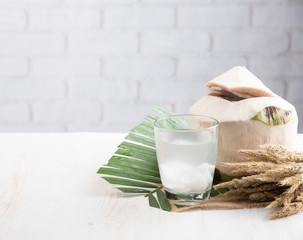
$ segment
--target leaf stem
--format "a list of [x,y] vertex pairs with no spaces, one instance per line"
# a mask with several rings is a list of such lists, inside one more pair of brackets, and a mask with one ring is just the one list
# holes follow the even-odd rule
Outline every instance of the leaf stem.
[[159,186],[154,190],[145,195],[144,197],[147,197],[152,194],[156,192],[158,191],[156,190],[159,190],[163,188],[163,185],[162,185],[160,186]]

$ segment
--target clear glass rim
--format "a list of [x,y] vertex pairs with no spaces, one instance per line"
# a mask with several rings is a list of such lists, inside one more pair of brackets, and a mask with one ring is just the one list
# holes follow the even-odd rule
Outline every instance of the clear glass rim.
[[[209,129],[216,128],[217,127],[219,123],[218,120],[212,117],[204,115],[192,114],[177,114],[175,115],[174,115],[162,117],[154,121],[154,124],[153,124],[155,128],[161,129],[169,131],[183,131],[181,132],[188,131],[201,131]],[[157,123],[162,120],[165,119],[167,119],[179,117],[185,117],[183,116],[201,117],[213,120],[215,124],[209,127],[204,127],[200,129],[170,129],[159,126],[157,126]]]

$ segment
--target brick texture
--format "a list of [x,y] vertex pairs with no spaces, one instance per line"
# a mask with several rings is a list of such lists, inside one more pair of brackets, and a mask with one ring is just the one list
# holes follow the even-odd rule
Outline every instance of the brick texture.
[[113,104],[114,103],[109,103],[105,105],[104,110],[104,121],[119,124],[132,123],[139,124],[146,115],[150,112],[152,107],[153,107],[153,104],[145,104],[141,103],[134,105],[127,104],[123,103],[119,103]]
[[[296,106],[296,110],[299,117],[299,120],[303,118],[300,118],[300,116],[302,116],[303,114],[303,107],[302,105],[297,103]],[[302,124],[299,123],[298,130],[299,133],[302,133],[303,132],[303,128]]]
[[299,80],[293,80],[288,82],[287,93],[287,95],[291,101],[296,102],[296,101],[301,102],[303,101],[303,96],[302,94],[303,90],[303,86],[301,81]]
[[102,117],[102,107],[100,104],[93,102],[83,101],[67,102],[63,101],[61,102],[57,102],[33,103],[33,121],[39,123],[43,122],[44,123],[62,123],[84,122],[88,123],[100,121]]
[[33,100],[62,99],[65,97],[65,85],[63,81],[59,81],[54,79],[42,81],[33,81],[23,80],[17,79],[19,80],[4,80],[0,81],[0,100],[21,101],[25,99],[29,100]]
[[159,29],[172,27],[175,21],[174,18],[174,11],[172,8],[164,7],[159,8],[151,7],[122,7],[124,8],[119,7],[110,8],[105,10],[104,17],[104,23],[106,28],[133,28],[137,29],[144,28],[155,28]]
[[214,48],[216,52],[241,52],[253,54],[255,53],[260,54],[275,54],[282,53],[287,51],[289,42],[287,34],[285,32],[276,30],[258,30],[260,29],[252,30],[242,30],[223,30],[218,32],[214,34]]
[[0,132],[20,132],[24,133],[31,132],[64,132],[67,130],[66,127],[65,128],[63,124],[49,124],[25,123],[11,123],[11,122],[8,124],[1,123],[0,126]]
[[264,58],[252,58],[251,61],[251,70],[257,74],[266,77],[270,76],[273,77],[296,77],[300,78],[303,74],[303,56],[282,56],[284,57],[268,58],[270,57]]
[[219,56],[217,57],[207,57],[209,56],[199,57],[192,56],[188,57],[185,57],[181,59],[180,60],[177,74],[181,76],[203,76],[201,77],[207,76],[211,78],[216,76],[233,67],[238,65],[243,66],[247,66],[247,60],[243,57],[226,57],[224,58]]
[[[155,102],[174,103],[179,102],[183,102],[185,101],[193,103],[208,92],[201,81],[192,81],[188,82],[178,81],[150,81],[148,82],[144,82],[140,84],[140,97],[143,101],[152,103]],[[154,92],[157,92],[157,95],[155,96]]]
[[54,33],[28,33],[30,32],[22,33],[18,32],[14,33],[8,32],[0,35],[0,54],[15,54],[19,55],[36,54],[47,54],[60,53],[64,51],[65,42],[65,38],[62,34]]
[[175,65],[173,59],[166,57],[126,57],[122,58],[108,58],[105,64],[105,76],[126,77],[142,78],[155,77],[163,77],[172,76],[175,71]]
[[19,77],[26,76],[29,70],[29,64],[26,58],[12,57],[3,57],[5,58],[0,58],[0,77],[9,77],[7,76],[15,77]]
[[201,4],[205,3],[209,3],[213,1],[211,0],[141,0],[142,2],[147,3],[165,3],[176,4],[180,3],[182,4],[195,3],[203,3]]
[[294,51],[303,52],[303,31],[296,31],[298,32],[294,32],[292,36],[292,44],[291,44],[293,52]]
[[83,5],[98,4],[124,4],[135,3],[139,1],[140,0],[67,0],[65,1],[69,4],[79,4]]
[[0,29],[21,29],[25,27],[27,23],[27,19],[25,11],[21,9],[3,8],[4,9],[0,9]]
[[74,9],[76,8],[64,9],[61,8],[57,9],[51,9],[53,10],[43,8],[41,9],[36,9],[30,10],[29,15],[30,28],[35,29],[83,29],[96,28],[100,27],[101,21],[101,12],[97,9]]
[[137,52],[139,47],[139,41],[138,34],[134,33],[125,33],[121,32],[117,33],[118,32],[93,31],[95,32],[90,32],[86,34],[80,33],[74,33],[70,35],[69,43],[70,43],[69,47],[71,52],[80,53],[97,54],[95,53],[102,54],[129,54]]
[[178,11],[178,25],[181,27],[188,27],[192,28],[199,27],[223,27],[230,26],[234,27],[241,26],[249,26],[250,12],[248,6],[205,6],[201,7],[193,6],[191,7],[181,7]]
[[32,74],[35,76],[64,76],[62,77],[71,76],[96,76],[100,75],[101,71],[101,63],[99,59],[95,58],[86,58],[82,57],[72,58],[62,58],[55,57],[51,58],[34,58],[32,62]]
[[108,102],[123,102],[127,101],[131,103],[136,100],[137,96],[138,88],[137,84],[132,82],[132,79],[112,80],[104,79],[103,78],[101,82],[100,79],[95,79],[89,80],[84,79],[80,80],[73,80],[69,82],[69,89],[70,97],[74,99],[83,99],[96,100]]
[[288,6],[282,5],[284,6],[259,6],[254,8],[252,22],[253,20],[253,25],[259,26],[274,27],[291,27],[289,28],[302,27],[303,25],[303,6],[301,5],[292,5]]
[[27,4],[33,4],[35,6],[36,4],[40,5],[47,6],[55,4],[61,3],[65,0],[0,0],[0,3],[7,4],[22,4],[23,6]]
[[0,104],[0,121],[3,123],[24,123],[29,121],[30,120],[29,107],[27,104],[22,103],[19,103],[15,104]]
[[178,113],[186,113],[191,105],[209,92],[204,85],[209,80],[236,65],[244,65],[277,94],[294,104],[299,116],[299,131],[303,132],[303,2],[299,0],[0,0],[0,132],[94,131],[127,131],[142,120],[155,104],[163,105]]
[[193,53],[200,53],[207,52],[210,47],[210,35],[203,31],[194,30],[196,31],[188,30],[179,30],[177,31],[172,31],[163,33],[155,32],[151,32],[143,34],[142,41],[142,51],[146,53],[188,53],[186,52]]

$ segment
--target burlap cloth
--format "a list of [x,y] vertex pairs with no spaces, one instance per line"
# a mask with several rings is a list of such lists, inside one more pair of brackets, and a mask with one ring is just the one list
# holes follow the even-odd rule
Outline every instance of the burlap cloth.
[[271,202],[261,202],[261,203],[249,201],[247,199],[236,197],[228,196],[224,196],[224,194],[221,194],[211,198],[205,202],[201,204],[197,205],[187,206],[179,208],[178,208],[174,205],[172,205],[172,211],[175,212],[183,212],[195,209],[241,209],[258,208],[265,207]]

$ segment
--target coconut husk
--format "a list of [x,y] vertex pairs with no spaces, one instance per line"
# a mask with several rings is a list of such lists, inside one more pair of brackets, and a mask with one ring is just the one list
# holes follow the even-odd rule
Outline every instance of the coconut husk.
[[204,115],[209,116],[218,120],[218,149],[217,154],[216,167],[222,176],[238,177],[240,174],[232,173],[228,167],[220,163],[237,162],[242,162],[241,156],[237,152],[241,149],[258,149],[258,145],[269,144],[278,144],[293,150],[298,149],[298,144],[299,140],[297,136],[298,119],[295,107],[291,104],[273,92],[263,84],[264,83],[244,67],[236,66],[217,77],[209,81],[205,86],[211,90],[208,95],[203,97],[192,105],[189,110],[190,114]]
[[260,80],[244,67],[236,66],[224,73],[213,79],[206,84],[206,87],[212,90],[220,92],[222,90],[226,92],[227,91],[237,96],[242,98],[261,97],[277,97],[277,95],[275,94],[260,81]]

